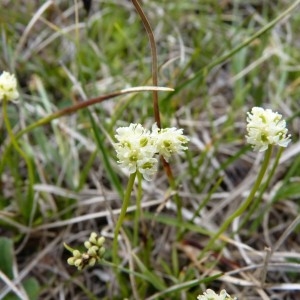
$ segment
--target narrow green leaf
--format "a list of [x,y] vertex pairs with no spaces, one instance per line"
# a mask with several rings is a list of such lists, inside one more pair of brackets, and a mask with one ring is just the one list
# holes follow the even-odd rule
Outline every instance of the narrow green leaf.
[[0,259],[0,270],[11,279],[13,279],[13,258],[14,254],[13,247],[13,243],[11,239],[5,237],[1,237],[0,240],[0,254],[1,252]]
[[142,273],[153,286],[160,291],[165,290],[166,288],[166,286],[160,277],[156,275],[153,271],[151,272],[143,263],[133,252],[132,255],[137,264],[140,269]]
[[277,192],[275,198],[275,200],[288,199],[286,198],[299,199],[300,197],[300,186],[299,182],[289,182],[282,186]]
[[101,134],[99,129],[90,113],[89,112],[89,117],[91,122],[93,131],[96,139],[97,145],[99,149],[103,159],[104,167],[110,180],[112,184],[116,189],[121,197],[123,197],[123,188],[116,174],[112,168],[109,158],[107,154],[107,151],[104,146],[104,138]]
[[23,282],[23,286],[30,300],[34,300],[38,299],[38,296],[41,288],[38,282],[35,278],[32,277],[27,279]]

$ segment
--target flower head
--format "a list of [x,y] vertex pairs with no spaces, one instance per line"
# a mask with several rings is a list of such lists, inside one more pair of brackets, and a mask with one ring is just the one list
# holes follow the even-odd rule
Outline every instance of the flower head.
[[17,82],[15,77],[16,76],[5,71],[0,75],[0,101],[4,100],[8,100],[9,101],[14,100],[18,98],[19,94],[17,90]]
[[236,297],[232,298],[224,289],[219,293],[221,294],[216,294],[213,290],[209,289],[207,289],[206,292],[203,293],[203,295],[199,295],[197,298],[197,300],[236,300]]
[[142,174],[145,179],[149,181],[152,180],[157,171],[158,165],[158,160],[155,156],[158,154],[162,154],[167,161],[172,155],[188,148],[185,146],[189,139],[183,135],[183,129],[170,128],[160,129],[154,124],[152,127],[152,132],[146,129],[140,124],[131,124],[127,127],[121,127],[117,129],[115,137],[117,141],[114,146],[117,153],[118,161],[122,168],[127,169],[130,174],[134,173],[138,171]]
[[287,147],[290,141],[290,135],[287,134],[288,130],[287,129],[285,120],[282,120],[282,115],[269,109],[264,109],[260,107],[253,107],[251,111],[247,113],[247,127],[248,135],[246,135],[247,142],[252,145],[254,150],[261,152],[266,150],[269,145],[277,145],[283,147]]
[[156,124],[155,123],[152,127],[152,135],[155,140],[156,145],[159,153],[160,154],[164,157],[166,161],[168,161],[172,154],[178,153],[182,151],[187,149],[186,144],[188,143],[189,139],[185,136],[183,134],[183,129],[170,128],[166,128],[162,129],[158,128]]
[[156,152],[156,147],[154,144],[149,131],[143,128],[141,124],[130,124],[130,127],[122,127],[117,129],[117,133],[115,136],[118,142],[114,144],[117,153],[118,161],[122,168],[127,168],[130,174],[134,173],[138,170],[143,176],[147,180],[151,180],[155,174],[157,169],[158,160],[154,156]]

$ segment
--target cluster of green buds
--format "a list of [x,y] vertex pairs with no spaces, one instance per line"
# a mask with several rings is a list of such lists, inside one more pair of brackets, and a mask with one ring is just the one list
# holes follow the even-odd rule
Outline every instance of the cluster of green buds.
[[84,246],[88,250],[84,252],[80,252],[79,250],[71,248],[71,247],[66,244],[64,244],[65,248],[71,252],[73,256],[67,259],[68,264],[77,267],[78,270],[81,270],[88,266],[94,266],[96,262],[100,261],[103,257],[105,250],[104,246],[105,238],[101,236],[100,238],[94,231],[90,236],[88,240],[84,242]]

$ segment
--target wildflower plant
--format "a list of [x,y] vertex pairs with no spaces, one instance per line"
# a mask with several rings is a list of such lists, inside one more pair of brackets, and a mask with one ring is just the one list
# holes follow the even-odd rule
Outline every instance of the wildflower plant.
[[[285,121],[280,114],[276,113],[269,109],[265,109],[258,107],[253,107],[251,111],[247,113],[247,129],[248,133],[246,136],[247,141],[253,148],[253,150],[261,152],[266,151],[264,157],[262,165],[255,182],[247,198],[236,210],[233,214],[229,216],[221,226],[217,233],[213,235],[204,249],[203,254],[212,247],[214,243],[225,231],[235,218],[238,217],[245,212],[254,199],[256,193],[260,188],[262,184],[264,176],[268,168],[272,152],[273,146],[280,146],[280,151],[279,151],[272,170],[264,186],[265,189],[277,165],[283,148],[289,144],[291,135],[288,134]],[[254,204],[256,207],[260,198],[258,197]]]
[[[144,221],[139,214],[139,203],[142,192],[141,179],[149,182],[155,178],[161,161],[164,167],[166,162],[170,162],[173,156],[187,149],[189,139],[183,135],[183,129],[171,128],[161,128],[159,117],[158,98],[157,92],[159,83],[157,79],[159,73],[154,34],[138,0],[132,0],[148,34],[151,48],[152,86],[157,89],[153,91],[154,114],[155,124],[147,129],[140,124],[131,124],[127,127],[121,127],[116,130],[114,146],[116,153],[118,166],[124,170],[129,176],[127,188],[123,190],[122,184],[111,163],[111,154],[105,144],[97,123],[104,120],[92,117],[96,116],[88,110],[72,120],[70,131],[64,130],[68,124],[64,122],[58,124],[60,129],[52,134],[50,125],[45,132],[41,131],[33,134],[34,129],[45,124],[49,124],[52,120],[78,112],[97,103],[129,93],[140,91],[148,91],[145,87],[140,89],[134,88],[116,91],[111,94],[91,99],[84,99],[84,91],[95,92],[98,85],[105,86],[107,82],[116,82],[118,86],[125,84],[136,85],[139,80],[148,81],[149,72],[145,72],[147,78],[141,78],[137,72],[145,71],[149,63],[148,54],[145,60],[141,55],[136,60],[136,33],[142,31],[135,27],[138,23],[130,7],[126,6],[126,11],[119,14],[123,7],[119,10],[117,5],[109,5],[103,18],[87,32],[83,32],[84,36],[78,30],[78,26],[74,26],[76,35],[73,40],[73,28],[61,37],[62,45],[71,41],[76,55],[73,59],[68,56],[61,68],[53,70],[51,64],[58,59],[65,57],[66,53],[58,47],[55,39],[53,56],[46,60],[43,55],[32,61],[28,69],[26,64],[21,58],[25,56],[32,57],[35,53],[32,49],[32,42],[42,40],[36,35],[37,31],[33,28],[29,34],[25,34],[20,41],[19,37],[11,37],[6,31],[6,27],[4,25],[2,42],[5,64],[16,66],[21,66],[23,83],[35,82],[27,77],[32,69],[37,74],[42,74],[46,85],[41,84],[41,88],[36,85],[33,90],[29,89],[24,99],[32,99],[28,105],[24,105],[20,110],[20,116],[26,116],[25,120],[21,118],[22,123],[17,121],[18,114],[14,114],[14,110],[12,106],[9,114],[14,115],[14,131],[9,124],[6,109],[10,102],[16,100],[19,95],[17,87],[17,81],[15,75],[5,72],[0,75],[0,103],[3,107],[4,120],[9,134],[4,136],[5,140],[1,147],[0,175],[7,165],[9,176],[3,177],[4,181],[0,183],[1,187],[10,182],[14,175],[17,183],[13,188],[22,191],[17,194],[22,199],[25,190],[29,185],[28,199],[35,199],[34,206],[28,201],[22,200],[23,206],[27,211],[25,220],[28,221],[28,226],[19,226],[19,214],[15,211],[15,205],[9,201],[8,210],[5,209],[0,221],[4,224],[8,215],[13,221],[8,227],[16,227],[16,231],[20,228],[19,239],[31,229],[37,227],[35,231],[42,234],[46,228],[53,228],[59,226],[59,220],[73,217],[73,209],[83,213],[87,206],[89,214],[91,209],[87,202],[83,210],[82,206],[73,204],[75,202],[69,192],[65,197],[59,195],[47,196],[48,188],[44,193],[35,183],[42,181],[46,187],[54,182],[58,185],[62,182],[65,189],[69,190],[68,180],[63,180],[69,178],[73,179],[74,175],[79,175],[80,181],[75,190],[79,192],[85,185],[88,174],[93,168],[97,151],[90,154],[90,146],[86,152],[84,147],[89,144],[89,135],[86,140],[81,138],[82,135],[94,133],[95,142],[102,153],[101,168],[97,175],[100,174],[110,181],[108,186],[117,191],[123,201],[120,214],[114,228],[114,234],[112,254],[114,264],[105,264],[108,266],[112,266],[117,270],[116,274],[123,272],[126,276],[125,280],[116,280],[109,276],[108,296],[104,294],[104,286],[99,287],[99,280],[92,280],[86,289],[81,279],[79,283],[79,288],[75,288],[77,298],[98,298],[104,297],[144,299],[185,297],[189,299],[206,300],[225,300],[236,299],[228,294],[225,290],[220,291],[207,290],[201,295],[195,292],[194,285],[204,284],[218,277],[213,276],[208,280],[202,276],[197,276],[197,279],[186,282],[194,273],[201,272],[203,268],[197,269],[198,265],[194,258],[197,249],[203,249],[195,242],[191,253],[178,253],[186,248],[184,235],[188,230],[192,233],[207,233],[206,229],[212,226],[204,226],[204,232],[199,228],[196,218],[204,206],[212,199],[214,191],[218,189],[222,176],[225,172],[228,165],[244,153],[244,148],[219,167],[212,163],[212,170],[210,164],[214,161],[211,153],[219,153],[217,143],[213,148],[214,152],[207,152],[205,147],[203,152],[192,158],[193,152],[188,155],[189,160],[187,164],[189,168],[190,174],[184,183],[184,193],[174,193],[174,198],[176,203],[176,196],[183,195],[184,199],[183,204],[188,204],[192,197],[191,205],[186,205],[183,217],[180,220],[180,204],[170,214],[159,216],[162,206],[159,207],[155,213],[153,207],[144,219],[152,218],[151,227],[139,226]],[[194,43],[194,38],[187,42],[189,46],[188,61],[180,50],[180,64],[165,64],[165,60],[172,62],[178,52],[178,45],[176,41],[179,40],[181,49],[181,39],[172,39],[171,43],[161,43],[161,47],[172,46],[164,52],[172,55],[159,57],[159,65],[167,66],[163,73],[167,75],[164,80],[167,84],[176,84],[176,91],[165,98],[162,103],[166,108],[166,103],[170,106],[165,117],[166,121],[178,107],[184,110],[184,114],[180,114],[180,118],[190,117],[192,122],[187,122],[198,137],[202,125],[209,126],[213,124],[212,130],[208,129],[211,134],[212,141],[218,140],[227,131],[227,127],[220,126],[221,122],[216,122],[212,120],[215,110],[214,101],[204,101],[199,109],[194,109],[194,100],[199,98],[199,90],[210,90],[216,86],[214,81],[214,86],[205,77],[216,67],[225,62],[232,63],[239,69],[249,65],[248,56],[241,63],[239,53],[250,50],[246,46],[253,47],[253,43],[259,39],[263,43],[255,43],[255,53],[261,55],[266,46],[270,45],[268,35],[262,36],[282,20],[287,20],[300,1],[297,1],[283,13],[281,13],[282,5],[268,14],[268,21],[264,22],[264,27],[254,29],[250,26],[247,31],[247,37],[244,36],[245,30],[241,31],[241,35],[236,39],[243,41],[231,49],[225,45],[221,46],[220,38],[216,38],[209,32],[207,40],[208,46],[201,49],[203,60],[200,65],[205,66],[199,70],[197,60],[199,51],[198,42]],[[279,156],[282,150],[289,145],[291,138],[286,127],[286,123],[281,115],[270,110],[258,107],[254,107],[247,115],[247,130],[246,141],[252,146],[254,151],[259,151],[264,157],[261,164],[261,168],[258,172],[256,181],[243,202],[239,204],[235,201],[232,206],[228,207],[228,212],[237,205],[237,210],[226,220],[217,220],[221,225],[219,231],[213,235],[209,243],[201,253],[205,253],[228,227],[236,217],[240,216],[246,211],[248,207],[252,208],[253,200],[258,201],[263,190],[269,180],[263,181],[269,165],[272,151],[276,146],[280,147],[278,152]],[[104,262],[105,244],[104,238],[93,232],[80,248],[74,249],[65,244],[70,253],[68,264],[82,270],[90,266],[94,266],[99,261]],[[133,234],[131,234],[131,228],[124,233],[129,236],[125,241],[126,255],[121,266],[117,268],[117,260],[118,238],[131,197],[134,184],[137,184],[135,219],[133,225]],[[159,19],[162,30],[159,33],[161,37],[169,37],[169,21],[166,27],[163,22],[176,16],[190,17],[194,18],[195,4],[188,4],[186,11],[190,11],[192,15],[180,14],[181,6],[177,5],[175,10],[166,5],[162,7],[158,4],[150,6],[154,13],[150,15],[155,23]],[[65,29],[62,24],[69,25],[72,21],[72,15],[68,14],[68,22],[60,22],[65,20],[65,13],[61,13],[57,18],[51,12],[51,19],[47,18],[49,14],[45,14],[46,21],[38,25],[38,31],[45,33],[49,32],[48,24],[53,24],[54,28]],[[116,118],[109,119],[110,112],[115,113],[115,116],[122,114],[127,104],[132,102],[126,101],[122,105],[112,106],[117,110],[105,111],[105,123],[103,129],[109,131],[115,124]],[[76,174],[68,169],[69,164],[60,162],[71,161],[73,157],[82,159]],[[210,27],[212,18],[206,18],[205,14],[201,14],[201,18],[197,18],[195,26],[202,25],[209,25],[203,27]],[[81,19],[76,0],[73,7],[67,7],[75,16],[76,25],[79,20],[84,22],[88,19]],[[192,120],[199,117],[198,112],[209,111],[209,123],[202,119],[200,125]],[[68,285],[61,285],[62,289],[56,288],[52,295],[65,292],[71,295],[65,288],[72,287],[73,276],[67,281]],[[66,84],[67,75],[76,87],[80,88],[80,97],[77,97],[77,93],[70,93],[70,84]],[[185,20],[178,18],[178,33],[176,30],[176,37],[185,32]],[[216,115],[220,115],[227,110],[226,104],[229,99],[224,95],[226,101],[222,101],[222,106],[218,106]],[[54,95],[48,96],[44,90],[44,86],[57,87]],[[56,101],[50,106],[56,111],[52,114],[44,116],[44,111],[48,111],[48,105],[52,98]],[[42,209],[43,215],[36,220],[31,212],[35,209]],[[123,26],[127,19],[122,20],[123,14],[127,18],[129,11],[133,26]],[[238,84],[234,86],[234,91],[239,95],[245,92],[242,85]],[[284,83],[289,83],[292,79],[284,77],[277,93],[283,92]],[[20,164],[15,153],[10,153],[15,149],[23,157],[26,164]],[[68,95],[73,95],[74,105],[65,108],[65,104],[68,100]],[[149,119],[148,108],[144,106],[141,111],[146,114],[141,116],[143,120]],[[184,255],[188,259],[192,259],[192,264],[183,264],[180,260]],[[137,111],[128,110],[131,118],[141,112],[139,104]],[[29,29],[18,22],[18,28],[17,33]],[[214,49],[220,44],[219,54],[217,57],[210,51]],[[117,37],[110,34],[98,35],[99,28],[104,32],[117,33]],[[21,286],[21,281],[14,285],[16,279],[12,277],[10,287]],[[123,69],[125,61],[126,76],[125,80],[120,82],[123,77],[120,73]],[[46,47],[47,55],[51,53],[51,37]],[[144,49],[144,37],[139,36],[139,46]],[[289,51],[290,57],[288,68],[293,63],[293,51]],[[47,146],[52,144],[58,141],[53,150],[62,149],[57,153]],[[65,147],[65,141],[72,141],[72,148]],[[17,50],[13,53],[13,42],[18,41]],[[181,95],[186,95],[185,103],[179,103]],[[18,139],[26,133],[30,133],[25,139],[19,142]],[[221,23],[215,22],[218,27],[224,21],[219,18],[213,18]],[[95,296],[89,290],[96,284]],[[207,97],[207,99],[217,99],[218,94],[213,93],[213,97]],[[271,43],[272,52],[279,45]],[[279,11],[280,15],[273,20],[273,14]],[[68,149],[72,150],[72,155],[66,157],[64,153],[68,154]],[[114,90],[114,85],[109,83],[108,90]],[[166,172],[171,188],[173,188],[168,172]],[[71,223],[80,222],[78,217],[73,219]],[[224,83],[226,88],[227,81],[222,72],[221,79],[225,78]],[[239,110],[240,101],[236,101],[235,106]],[[98,276],[100,280],[108,280],[105,276]],[[240,7],[235,7],[233,13],[239,12]],[[104,221],[94,222],[93,227],[96,223],[102,226]],[[86,45],[81,43],[82,37],[87,41]],[[22,248],[26,245],[27,238],[21,244]],[[221,31],[226,34],[230,34],[232,30]],[[111,46],[107,49],[102,49],[107,43]],[[108,81],[104,80],[107,74],[111,75]],[[287,41],[282,38],[283,45],[288,45]],[[254,72],[252,77],[259,81],[260,77],[256,77]],[[98,79],[102,81],[92,83],[89,81]],[[35,20],[36,13],[29,13],[34,17],[31,21]],[[101,52],[97,51],[99,43],[101,44]],[[196,84],[202,84],[196,89],[192,89]],[[129,51],[117,51],[128,47]],[[52,238],[51,234],[46,234],[45,238]],[[104,73],[102,72],[103,66],[103,61],[107,62],[104,67]],[[213,183],[215,178],[219,178],[217,184]],[[50,246],[44,238],[48,251]],[[45,227],[41,226],[43,221],[47,222]],[[40,112],[44,117],[38,120]],[[288,180],[294,173],[289,172]],[[214,6],[206,6],[213,11]],[[234,253],[234,258],[238,259],[238,254]],[[255,289],[247,289],[247,290],[255,293]],[[169,11],[172,13],[171,18],[167,15]],[[99,10],[96,6],[93,11],[98,12]],[[155,223],[159,225],[158,231],[155,227]],[[116,22],[119,27],[114,31]],[[175,214],[178,220],[172,220]],[[74,285],[78,285],[78,281],[74,280]],[[112,54],[107,56],[111,51],[108,49],[113,49]],[[83,67],[76,67],[77,62]],[[83,88],[86,82],[88,84],[87,88]],[[61,198],[69,200],[60,202]],[[262,85],[257,88],[264,90]],[[211,222],[214,216],[211,212]],[[70,224],[67,219],[64,224]],[[274,75],[281,74],[280,70]],[[193,217],[188,214],[191,210]],[[186,36],[182,38],[186,43]],[[178,235],[175,239],[174,231]],[[48,291],[44,289],[44,296]],[[109,226],[111,225],[109,217],[108,219]],[[8,25],[10,34],[12,30]],[[95,162],[97,170],[99,165]],[[229,269],[232,264],[228,262]],[[105,25],[106,19],[109,26]],[[5,49],[7,44],[10,49]],[[295,108],[294,102],[291,109]],[[194,214],[194,209],[199,208]],[[48,6],[42,7],[48,10]],[[55,176],[59,172],[61,176]],[[93,182],[97,177],[93,176]],[[56,207],[56,201],[60,204]],[[56,248],[56,242],[52,246]],[[286,67],[285,63],[280,66]],[[34,185],[38,188],[33,190]],[[240,23],[238,18],[236,24]],[[230,126],[226,121],[224,124]],[[155,292],[153,296],[148,295]],[[35,25],[33,21],[30,25]],[[30,123],[33,119],[35,123]],[[215,131],[220,129],[220,133]],[[62,135],[58,134],[62,130]],[[165,158],[160,161],[160,157]],[[47,165],[50,160],[51,165]],[[200,199],[201,203],[196,202]],[[48,78],[52,80],[47,82]],[[273,169],[276,166],[276,160]],[[165,186],[163,183],[160,187]],[[90,119],[86,119],[87,115]],[[47,140],[47,144],[43,141]],[[209,208],[213,207],[213,203]],[[40,245],[37,249],[41,249]]]
[[[15,100],[19,97],[19,93],[17,87],[17,80],[14,74],[4,71],[0,76],[0,100],[3,104],[2,109],[3,118],[10,141],[14,148],[18,153],[24,160],[27,166],[28,177],[29,185],[28,183],[27,197],[18,201],[19,208],[21,213],[27,222],[30,218],[30,217],[34,215],[33,194],[34,176],[34,172],[33,168],[32,163],[26,152],[21,148],[13,131],[8,115],[7,107],[9,102]],[[0,170],[3,170],[3,165],[0,161]],[[3,158],[7,157],[4,153]],[[9,147],[5,148],[9,150]]]
[[203,294],[198,296],[197,299],[198,300],[234,300],[238,299],[235,297],[231,297],[226,291],[225,289],[221,290],[220,294],[215,293],[213,290],[209,289],[207,289]]
[[113,144],[117,154],[118,162],[122,169],[125,169],[130,175],[120,215],[116,225],[113,246],[113,259],[116,264],[117,257],[117,242],[118,234],[124,219],[129,202],[131,193],[133,189],[134,181],[137,174],[142,175],[145,180],[150,181],[154,178],[158,168],[158,159],[159,155],[163,156],[166,161],[169,161],[170,157],[187,149],[188,137],[183,135],[183,129],[169,128],[160,129],[155,123],[152,127],[151,131],[146,129],[140,124],[131,124],[127,127],[121,127],[117,129],[115,137],[117,142]]

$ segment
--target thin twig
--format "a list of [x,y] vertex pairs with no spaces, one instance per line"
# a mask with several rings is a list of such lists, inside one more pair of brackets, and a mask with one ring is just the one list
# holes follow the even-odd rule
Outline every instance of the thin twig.
[[[146,16],[137,0],[132,0],[132,2],[136,10],[139,15],[146,30],[149,40],[150,47],[151,49],[152,71],[152,81],[154,86],[157,86],[158,82],[158,69],[157,56],[157,52],[155,40],[152,28]],[[159,108],[158,101],[158,95],[157,91],[153,91],[153,105],[155,121],[156,121],[158,127],[161,128],[161,124]]]

